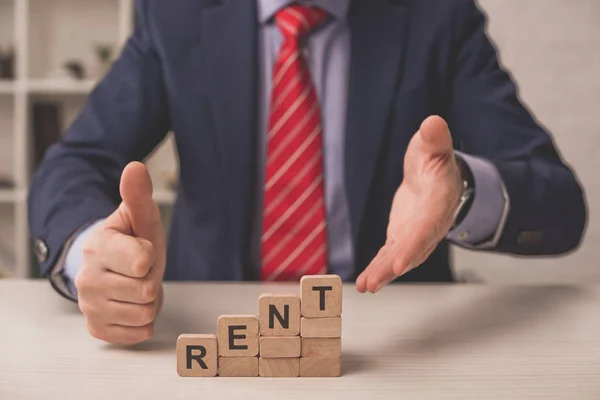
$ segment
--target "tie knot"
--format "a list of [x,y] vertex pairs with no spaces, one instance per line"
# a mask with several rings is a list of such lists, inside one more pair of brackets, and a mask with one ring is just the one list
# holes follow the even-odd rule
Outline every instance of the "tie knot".
[[317,7],[297,4],[293,4],[279,11],[278,11],[275,18],[278,26],[284,37],[299,39],[305,37],[321,23],[326,19],[327,13],[323,10]]

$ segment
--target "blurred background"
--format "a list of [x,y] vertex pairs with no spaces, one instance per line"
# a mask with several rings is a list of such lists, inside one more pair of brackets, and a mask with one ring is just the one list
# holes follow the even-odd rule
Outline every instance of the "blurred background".
[[[0,0],[0,277],[38,277],[39,269],[32,254],[27,222],[27,193],[29,182],[45,150],[65,132],[85,103],[88,94],[118,55],[134,24],[133,0]],[[454,267],[457,280],[496,283],[548,284],[600,282],[600,164],[600,0],[480,0],[479,4],[489,15],[489,33],[499,49],[502,62],[512,73],[520,88],[521,97],[540,121],[551,131],[562,155],[574,169],[586,191],[589,210],[588,230],[582,246],[575,252],[564,257],[527,259],[454,249]],[[177,161],[172,139],[170,136],[147,161],[155,186],[155,195],[168,226],[170,207],[175,199],[173,188],[177,180]]]

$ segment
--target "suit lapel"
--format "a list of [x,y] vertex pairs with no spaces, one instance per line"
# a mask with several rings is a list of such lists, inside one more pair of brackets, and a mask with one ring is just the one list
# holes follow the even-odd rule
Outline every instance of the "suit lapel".
[[223,184],[226,189],[229,215],[230,237],[234,252],[232,266],[220,266],[223,270],[237,266],[236,270],[229,273],[223,272],[223,277],[229,276],[239,280],[243,279],[244,252],[250,226],[253,202],[247,200],[253,198],[256,171],[255,164],[256,159],[257,99],[257,18],[255,1],[222,0],[204,9],[202,20],[202,40],[208,75],[209,99],[212,105],[215,122],[218,149],[225,180]]
[[392,101],[401,77],[401,65],[405,31],[406,8],[401,1],[371,0],[369,1],[353,1],[348,17],[351,35],[351,56],[349,90],[348,100],[345,173],[354,243],[357,242],[365,206],[385,131],[388,127]]

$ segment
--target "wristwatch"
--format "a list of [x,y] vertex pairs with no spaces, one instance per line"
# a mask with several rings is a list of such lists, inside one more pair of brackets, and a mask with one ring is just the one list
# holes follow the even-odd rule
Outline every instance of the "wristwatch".
[[456,155],[455,157],[461,176],[463,187],[459,203],[454,215],[452,230],[461,223],[468,212],[472,204],[475,192],[474,178],[470,169],[464,160],[460,156]]

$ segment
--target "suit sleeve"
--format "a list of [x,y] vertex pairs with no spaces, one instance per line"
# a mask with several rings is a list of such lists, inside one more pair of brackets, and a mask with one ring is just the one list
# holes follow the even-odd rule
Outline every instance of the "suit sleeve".
[[485,31],[485,17],[472,0],[464,0],[455,20],[454,50],[451,57],[452,85],[447,119],[453,133],[456,147],[464,152],[490,161],[497,169],[505,186],[510,203],[510,207],[499,239],[491,250],[521,255],[548,255],[564,253],[575,249],[580,243],[586,225],[586,207],[583,192],[574,174],[561,159],[550,136],[534,119],[518,98],[517,89],[509,74],[499,65],[496,52]]
[[33,179],[29,199],[30,229],[34,237],[45,244],[48,250],[46,258],[41,260],[42,273],[47,275],[57,262],[63,247],[73,234],[83,227],[110,214],[120,202],[119,187],[120,175],[127,163],[142,160],[162,141],[169,129],[169,122],[160,61],[153,47],[147,12],[149,2],[137,0],[136,7],[138,18],[135,30],[112,69],[90,96],[82,113],[61,141],[51,148]]

